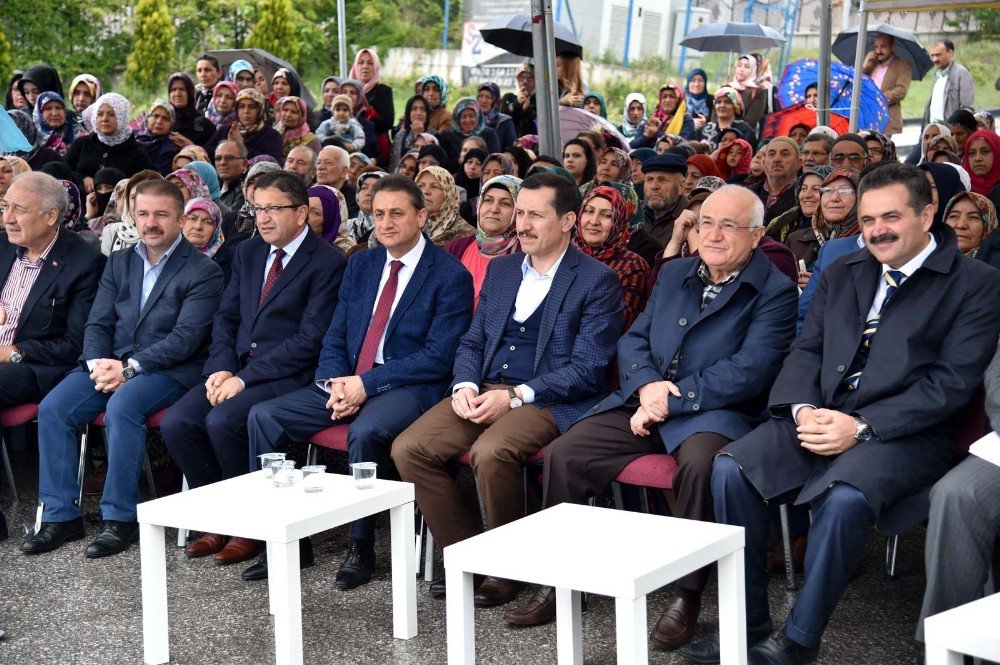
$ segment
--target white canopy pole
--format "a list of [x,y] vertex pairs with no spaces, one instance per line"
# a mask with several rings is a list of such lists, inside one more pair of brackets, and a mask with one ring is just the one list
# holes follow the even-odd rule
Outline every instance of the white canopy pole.
[[531,5],[533,50],[535,58],[537,117],[539,136],[539,147],[542,153],[557,156],[562,154],[559,120],[558,94],[555,59],[555,50],[552,5],[551,0],[532,0]]
[[817,125],[829,125],[830,113],[829,109],[832,45],[832,5],[831,0],[822,0],[821,9],[819,68],[817,86]]
[[346,27],[346,17],[345,0],[338,0],[337,5],[338,50],[339,52],[339,63],[340,75],[342,79],[348,77],[347,58]]
[[856,133],[858,129],[858,121],[860,112],[861,82],[863,75],[862,67],[866,53],[868,12],[862,2],[861,7],[854,67],[855,71],[851,97],[850,110],[849,132]]

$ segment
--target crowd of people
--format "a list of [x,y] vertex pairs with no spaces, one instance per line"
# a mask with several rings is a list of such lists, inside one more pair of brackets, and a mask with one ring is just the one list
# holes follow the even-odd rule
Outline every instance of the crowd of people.
[[[77,432],[104,411],[107,428],[107,474],[101,499],[102,530],[84,551],[88,559],[119,555],[138,539],[137,507],[148,416],[166,409],[159,426],[165,445],[192,489],[256,470],[259,457],[346,422],[349,462],[378,462],[379,475],[409,481],[435,541],[445,548],[483,530],[455,483],[450,462],[468,451],[490,529],[524,516],[521,465],[544,449],[543,507],[601,496],[624,466],[646,454],[667,452],[677,460],[675,516],[746,527],[747,626],[752,664],[809,662],[861,557],[868,529],[892,504],[935,484],[927,542],[928,585],[923,617],[981,595],[999,522],[1000,469],[972,457],[953,467],[954,432],[984,382],[988,414],[1000,423],[1000,359],[987,371],[1000,336],[997,209],[1000,198],[1000,143],[990,113],[978,110],[950,40],[932,48],[937,76],[913,164],[903,164],[890,135],[901,127],[896,93],[888,133],[801,126],[761,139],[766,118],[777,109],[770,64],[756,53],[737,57],[733,77],[713,92],[704,69],[662,86],[653,109],[639,91],[625,97],[619,135],[596,126],[565,142],[560,155],[537,154],[535,71],[527,62],[507,95],[493,82],[449,106],[449,83],[437,74],[418,78],[399,118],[374,49],[358,51],[347,79],[326,78],[319,108],[308,107],[295,72],[280,68],[269,80],[245,60],[223,69],[211,54],[166,79],[165,95],[140,113],[92,74],[79,74],[65,90],[55,68],[38,64],[14,76],[7,89],[7,117],[31,148],[1,155],[0,409],[37,402],[41,528],[21,545],[26,555],[48,552],[86,536],[79,501]],[[678,580],[651,638],[697,663],[719,662],[718,636],[695,638],[707,569]],[[805,559],[806,583],[786,620],[773,622],[768,606],[768,535],[779,503],[793,503],[795,552]],[[376,562],[374,517],[351,523],[351,546],[334,579],[345,592],[370,581]],[[186,555],[232,565],[260,557],[264,543],[207,532],[186,546]],[[606,98],[583,82],[578,56],[559,55],[560,102],[606,116]],[[504,616],[511,625],[537,625],[555,619],[555,593],[544,586]],[[890,38],[880,34],[865,67],[883,87],[902,77]],[[475,577],[477,606],[511,604],[523,587],[518,581]],[[247,581],[267,578],[266,555],[242,574]],[[310,540],[303,540],[300,565],[314,565]],[[951,564],[947,548],[962,548],[962,567]],[[447,592],[442,578],[429,587],[436,598]]]

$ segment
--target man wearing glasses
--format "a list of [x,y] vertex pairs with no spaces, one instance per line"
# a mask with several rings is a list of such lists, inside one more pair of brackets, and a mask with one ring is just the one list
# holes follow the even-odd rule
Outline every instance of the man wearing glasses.
[[802,144],[801,152],[802,164],[801,168],[803,173],[816,166],[824,166],[830,164],[830,156],[834,140],[826,134],[822,133],[811,133],[805,139]]
[[864,138],[856,134],[843,134],[834,142],[830,156],[830,165],[836,168],[849,168],[860,170],[870,163],[869,148]]
[[[214,164],[220,180],[222,193],[219,202],[231,211],[237,211],[242,208],[245,202],[242,186],[247,169],[247,150],[244,143],[230,140],[222,140],[215,149]],[[227,232],[227,238],[231,235]]]

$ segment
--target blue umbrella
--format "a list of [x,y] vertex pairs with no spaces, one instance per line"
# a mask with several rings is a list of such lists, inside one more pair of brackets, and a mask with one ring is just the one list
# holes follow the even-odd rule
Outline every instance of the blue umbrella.
[[[793,62],[786,67],[778,87],[778,100],[783,108],[806,101],[805,91],[808,87],[818,83],[819,61],[812,59],[804,59]],[[864,74],[861,80],[860,112],[858,122],[858,130],[867,130],[884,131],[890,119],[887,99],[872,79]],[[855,79],[853,67],[831,62],[830,98],[829,109],[834,112],[846,116],[850,116],[850,100]]]
[[18,127],[10,117],[6,111],[0,109],[0,154],[14,153],[19,152],[28,152],[32,150],[33,146],[29,143],[24,135]]

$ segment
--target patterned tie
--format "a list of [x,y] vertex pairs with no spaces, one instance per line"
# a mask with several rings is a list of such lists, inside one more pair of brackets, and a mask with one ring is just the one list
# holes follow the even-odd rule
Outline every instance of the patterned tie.
[[360,351],[355,373],[359,375],[373,369],[377,348],[386,328],[398,286],[398,273],[404,264],[400,261],[395,260],[390,263],[390,275],[384,286],[381,294]]
[[878,313],[873,318],[866,322],[862,335],[862,339],[852,363],[847,376],[841,384],[842,389],[850,392],[857,390],[869,354],[871,343],[878,329],[881,312],[898,287],[904,277],[903,273],[897,270],[888,270],[884,275],[887,285],[886,293]]
[[279,248],[274,251],[274,259],[267,275],[259,300],[258,307],[260,307],[280,276],[283,270],[283,259],[285,252],[283,249]]

